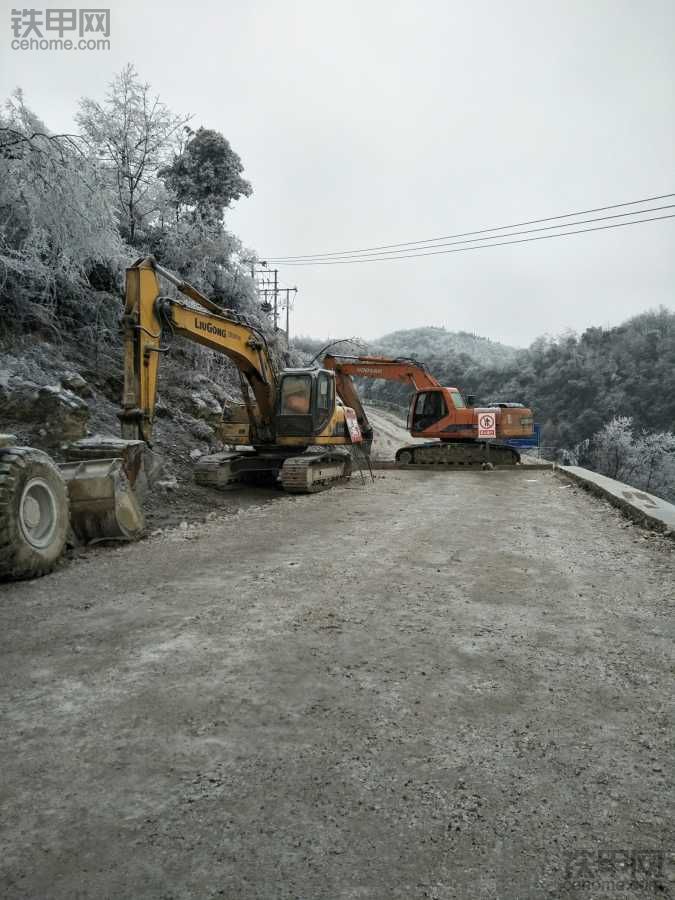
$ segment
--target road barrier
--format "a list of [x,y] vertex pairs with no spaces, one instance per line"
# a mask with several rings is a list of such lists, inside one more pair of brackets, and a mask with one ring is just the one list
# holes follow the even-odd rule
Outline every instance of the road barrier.
[[647,492],[578,466],[556,465],[554,469],[590,492],[607,500],[639,524],[664,533],[675,539],[675,505]]

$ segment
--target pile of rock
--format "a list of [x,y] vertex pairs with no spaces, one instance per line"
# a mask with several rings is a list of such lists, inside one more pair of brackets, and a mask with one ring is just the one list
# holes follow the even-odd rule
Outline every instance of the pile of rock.
[[71,372],[65,373],[57,384],[40,384],[12,373],[5,371],[0,373],[0,404],[3,428],[13,422],[21,426],[18,430],[38,445],[48,447],[57,447],[86,436],[90,414],[90,409],[86,398],[93,398],[93,391],[81,375]]

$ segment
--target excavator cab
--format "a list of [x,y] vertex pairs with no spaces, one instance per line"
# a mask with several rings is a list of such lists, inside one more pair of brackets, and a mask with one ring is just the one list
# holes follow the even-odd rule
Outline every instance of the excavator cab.
[[407,424],[408,430],[412,433],[424,431],[449,414],[447,403],[442,388],[417,392],[413,397],[410,404]]
[[461,393],[455,388],[447,388],[440,387],[418,391],[413,395],[409,409],[407,425],[409,431],[413,434],[422,433],[445,418],[451,423],[459,419],[463,420],[466,416],[459,411],[467,410],[467,406]]
[[280,376],[275,422],[277,435],[281,437],[292,436],[312,436],[320,434],[327,426],[335,410],[335,377],[332,371],[314,368],[308,369],[285,369]]

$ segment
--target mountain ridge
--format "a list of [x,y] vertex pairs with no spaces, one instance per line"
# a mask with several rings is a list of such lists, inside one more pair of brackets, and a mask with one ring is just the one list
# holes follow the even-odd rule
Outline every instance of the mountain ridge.
[[419,357],[422,362],[430,358],[448,355],[463,354],[474,361],[487,366],[498,366],[512,363],[521,350],[486,337],[464,331],[450,331],[442,326],[423,326],[415,328],[395,330],[369,343],[370,348],[375,352],[385,355]]

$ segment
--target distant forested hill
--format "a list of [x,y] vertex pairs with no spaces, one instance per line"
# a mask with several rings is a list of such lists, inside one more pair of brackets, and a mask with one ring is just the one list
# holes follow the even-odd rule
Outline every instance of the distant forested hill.
[[675,314],[663,308],[637,316],[614,328],[589,328],[579,336],[572,334],[555,339],[538,339],[529,349],[519,352],[512,364],[503,369],[492,367],[471,376],[480,376],[481,385],[474,381],[470,387],[486,399],[512,398],[521,399],[535,409],[536,417],[547,429],[547,440],[556,445],[569,447],[591,436],[615,416],[631,417],[637,429],[675,431]]
[[371,352],[394,356],[410,356],[425,360],[438,357],[464,355],[481,364],[499,366],[513,361],[517,353],[517,349],[467,332],[449,332],[443,327],[426,327],[396,331],[386,335],[371,344]]

